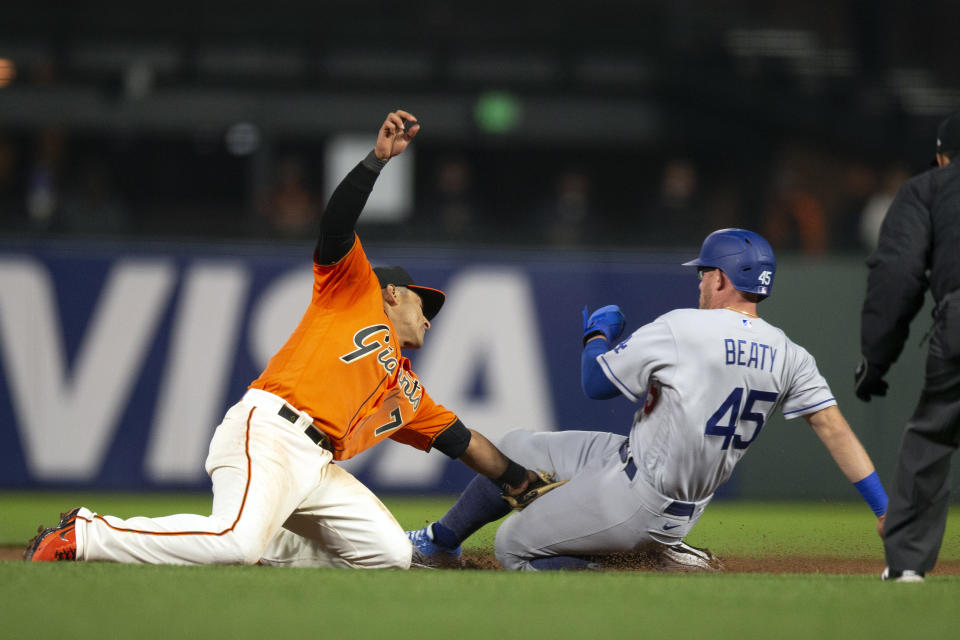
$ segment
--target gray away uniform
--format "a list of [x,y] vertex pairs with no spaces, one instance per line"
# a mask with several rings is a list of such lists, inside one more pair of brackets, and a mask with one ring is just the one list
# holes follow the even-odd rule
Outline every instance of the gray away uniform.
[[813,357],[768,322],[730,310],[675,310],[644,326],[597,359],[608,379],[633,402],[646,401],[636,413],[629,437],[600,432],[570,431],[551,433],[516,431],[507,434],[499,445],[503,453],[529,467],[555,472],[557,479],[569,481],[561,490],[548,493],[500,525],[495,544],[497,558],[507,569],[524,569],[533,557],[610,553],[640,550],[652,541],[674,545],[690,532],[717,489],[726,479],[777,408],[788,420],[837,404]]

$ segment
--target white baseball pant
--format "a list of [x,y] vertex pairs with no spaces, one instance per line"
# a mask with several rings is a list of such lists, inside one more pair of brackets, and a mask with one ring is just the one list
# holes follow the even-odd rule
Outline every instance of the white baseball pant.
[[296,424],[278,415],[284,399],[261,390],[251,389],[228,411],[211,442],[205,468],[213,482],[213,502],[211,516],[183,514],[158,518],[136,517],[128,519],[99,515],[83,507],[77,515],[77,560],[159,564],[266,564],[322,567],[409,568],[412,548],[402,528],[378,498],[348,472],[332,463],[332,454],[314,443],[303,431],[313,418],[300,412]]

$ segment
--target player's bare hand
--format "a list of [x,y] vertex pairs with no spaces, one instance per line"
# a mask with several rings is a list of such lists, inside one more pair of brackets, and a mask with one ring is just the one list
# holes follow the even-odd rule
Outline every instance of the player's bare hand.
[[385,161],[403,152],[418,132],[420,127],[415,116],[403,110],[396,110],[388,115],[379,131],[374,152],[378,159]]
[[547,493],[566,483],[566,481],[556,481],[554,474],[540,470],[536,472],[527,469],[527,474],[523,482],[523,487],[515,489],[509,486],[504,486],[501,496],[513,510],[522,510],[535,500]]
[[877,531],[882,540],[884,536],[885,514],[882,515],[877,518]]
[[511,485],[504,485],[503,488],[504,493],[508,495],[515,496],[519,495],[526,491],[530,484],[538,480],[539,476],[534,471],[527,469],[526,472],[526,477],[519,487],[514,487]]

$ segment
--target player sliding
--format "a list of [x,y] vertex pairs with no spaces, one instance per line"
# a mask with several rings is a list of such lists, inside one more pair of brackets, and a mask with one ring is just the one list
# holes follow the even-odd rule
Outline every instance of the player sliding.
[[[545,433],[519,430],[508,433],[499,445],[505,454],[532,469],[541,469],[567,483],[543,495],[503,522],[495,536],[496,559],[507,569],[534,570],[592,569],[597,556],[653,550],[660,554],[661,567],[691,570],[716,568],[715,557],[681,542],[694,527],[719,486],[725,482],[775,410],[788,419],[803,416],[877,516],[877,529],[881,532],[888,499],[868,455],[846,421],[812,356],[778,329],[757,316],[757,304],[772,291],[776,267],[774,253],[764,238],[746,229],[722,229],[707,236],[698,257],[684,265],[695,266],[700,280],[699,309],[675,310],[638,329],[618,344],[625,320],[614,304],[584,316],[581,386],[590,398],[605,399],[621,395],[644,406],[636,412],[629,437],[599,432],[571,431]],[[497,520],[510,511],[497,486],[484,477],[475,477],[441,520],[408,534],[415,547],[413,563],[420,566],[457,566],[461,542],[485,524]]]
[[423,450],[437,449],[519,495],[537,475],[508,459],[480,434],[467,428],[452,412],[435,403],[422,386],[401,350],[421,348],[431,321],[445,300],[441,291],[417,285],[402,267],[372,268],[355,233],[355,224],[380,172],[389,159],[403,152],[421,128],[414,116],[404,110],[390,113],[380,128],[374,150],[345,177],[331,197],[320,223],[320,235],[314,255],[312,299],[297,329],[215,431],[206,463],[213,485],[212,514],[122,519],[78,508],[62,516],[58,526],[44,530],[29,544],[24,557],[32,561],[75,560],[162,564],[276,564],[325,567],[408,568],[412,550],[406,534],[382,503],[362,484],[332,460],[348,459],[388,437]]

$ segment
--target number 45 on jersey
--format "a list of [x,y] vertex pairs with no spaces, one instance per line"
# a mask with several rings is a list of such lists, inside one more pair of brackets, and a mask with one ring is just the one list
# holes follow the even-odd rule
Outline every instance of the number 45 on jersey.
[[[724,438],[720,449],[727,450],[732,442],[734,449],[745,449],[754,441],[761,431],[765,421],[765,414],[754,411],[754,403],[761,402],[775,404],[778,398],[778,393],[755,390],[750,390],[743,404],[744,387],[736,387],[727,397],[706,423],[705,434]],[[736,431],[741,424],[751,422],[755,424],[752,435],[747,439],[743,439]],[[726,424],[721,423],[729,414],[729,418]],[[743,408],[741,413],[741,404]]]

